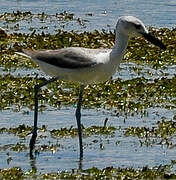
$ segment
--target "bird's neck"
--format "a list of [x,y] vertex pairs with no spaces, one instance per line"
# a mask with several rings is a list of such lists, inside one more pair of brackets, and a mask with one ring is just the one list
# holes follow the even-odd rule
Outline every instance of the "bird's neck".
[[112,50],[111,54],[113,57],[113,59],[118,59],[119,61],[123,58],[128,44],[129,36],[126,35],[122,32],[116,32],[115,40],[115,44]]

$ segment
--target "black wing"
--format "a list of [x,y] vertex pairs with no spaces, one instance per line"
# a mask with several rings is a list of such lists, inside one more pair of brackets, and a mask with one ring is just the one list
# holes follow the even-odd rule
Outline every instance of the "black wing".
[[83,68],[90,67],[96,64],[96,62],[91,61],[91,57],[90,59],[85,53],[80,52],[76,52],[69,50],[69,52],[66,48],[65,50],[61,50],[45,51],[39,51],[35,53],[35,59],[58,67],[70,69]]

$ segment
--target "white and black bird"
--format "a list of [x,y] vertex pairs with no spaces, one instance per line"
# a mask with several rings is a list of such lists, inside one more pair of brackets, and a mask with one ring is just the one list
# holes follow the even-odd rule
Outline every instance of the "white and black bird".
[[96,49],[91,49],[79,47],[72,47],[54,50],[24,50],[18,54],[31,58],[34,62],[38,64],[41,69],[48,75],[49,75],[53,78],[40,84],[35,85],[35,99],[34,122],[34,126],[33,133],[32,137],[30,141],[30,154],[32,155],[37,135],[38,104],[38,92],[41,87],[57,80],[75,81],[80,83],[80,92],[77,106],[75,115],[76,117],[78,129],[80,152],[80,158],[84,157],[83,156],[82,134],[81,123],[81,110],[82,98],[85,85],[107,81],[116,71],[116,70],[124,56],[128,42],[131,37],[135,37],[142,36],[153,44],[165,50],[166,46],[158,39],[149,33],[143,22],[137,18],[132,16],[123,16],[118,19],[116,27],[115,34],[115,44],[113,48],[108,50]]

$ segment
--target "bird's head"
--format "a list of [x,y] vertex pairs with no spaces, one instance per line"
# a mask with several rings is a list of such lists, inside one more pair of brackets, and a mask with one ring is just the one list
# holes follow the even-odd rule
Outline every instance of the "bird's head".
[[147,28],[145,26],[143,22],[137,18],[133,16],[123,16],[121,17],[120,17],[117,23],[116,30],[117,31],[124,34],[129,37],[135,37],[142,36],[150,42],[155,45],[165,50],[166,48],[166,47],[160,40],[149,33]]

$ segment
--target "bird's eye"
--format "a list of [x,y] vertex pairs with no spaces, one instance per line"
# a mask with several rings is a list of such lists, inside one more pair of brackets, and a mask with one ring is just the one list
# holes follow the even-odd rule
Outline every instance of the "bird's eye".
[[138,29],[142,28],[141,27],[141,25],[139,24],[135,24],[135,28]]

